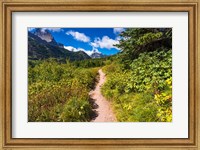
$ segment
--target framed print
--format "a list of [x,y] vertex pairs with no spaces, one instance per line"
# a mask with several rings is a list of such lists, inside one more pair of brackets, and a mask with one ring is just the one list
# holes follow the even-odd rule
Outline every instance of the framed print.
[[138,149],[199,149],[199,124],[198,120],[199,114],[199,40],[199,1],[151,1],[103,1],[66,1],[48,0],[44,2],[16,0],[10,1],[1,1],[1,58],[1,129],[2,133],[1,140],[1,149],[44,149],[48,148],[53,149]]

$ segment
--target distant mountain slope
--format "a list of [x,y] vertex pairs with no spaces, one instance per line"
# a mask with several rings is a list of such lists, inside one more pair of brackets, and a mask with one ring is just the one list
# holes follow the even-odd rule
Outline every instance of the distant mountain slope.
[[68,50],[64,49],[63,45],[59,43],[56,42],[50,32],[46,31],[41,31],[41,29],[36,29],[36,31],[34,33],[28,32],[28,56],[31,61],[31,59],[33,60],[46,59],[51,57],[54,58],[63,59],[78,60],[90,59],[91,57],[86,54],[86,53],[81,51],[79,52],[72,52]]

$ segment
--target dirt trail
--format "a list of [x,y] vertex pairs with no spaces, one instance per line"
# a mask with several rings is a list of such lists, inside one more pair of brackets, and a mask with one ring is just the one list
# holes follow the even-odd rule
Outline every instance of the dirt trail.
[[90,94],[91,99],[93,99],[95,107],[93,110],[96,112],[96,117],[91,121],[94,122],[115,122],[116,120],[116,118],[113,112],[112,111],[111,105],[110,104],[101,93],[101,87],[104,83],[106,79],[106,77],[101,68],[98,72],[100,77],[100,78],[97,85],[96,86],[94,90],[90,91],[89,96]]

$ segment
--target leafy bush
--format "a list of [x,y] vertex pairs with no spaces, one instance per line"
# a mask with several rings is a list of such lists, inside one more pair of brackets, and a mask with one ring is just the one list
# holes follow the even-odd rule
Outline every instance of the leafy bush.
[[89,97],[88,93],[94,85],[97,72],[98,68],[87,69],[83,68],[78,68],[74,67],[72,63],[68,62],[65,64],[60,64],[52,60],[46,60],[39,64],[34,67],[29,67],[29,79],[28,98],[29,96],[28,105],[28,120],[31,121],[49,121],[47,122],[53,121],[57,122],[58,121],[89,121],[91,118],[92,109],[89,103]]
[[112,101],[119,121],[139,121],[146,122],[150,121],[152,122],[161,121],[170,122],[172,119],[172,56],[172,51],[171,50],[167,51],[158,51],[141,53],[138,58],[133,60],[130,64],[130,69],[126,69],[118,63],[113,63],[103,68],[107,75],[107,79],[106,83],[102,86],[102,92],[106,98]]

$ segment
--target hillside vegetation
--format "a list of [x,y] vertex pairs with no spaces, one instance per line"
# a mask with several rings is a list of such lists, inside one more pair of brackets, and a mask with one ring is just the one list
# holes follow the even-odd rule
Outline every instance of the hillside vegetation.
[[105,97],[110,100],[113,104],[114,109],[117,115],[118,121],[148,122],[168,122],[172,121],[172,61],[171,38],[171,29],[160,30],[156,29],[128,29],[121,34],[123,38],[118,46],[123,50],[121,54],[118,55],[118,59],[110,64],[103,68],[107,75],[107,81],[104,85],[102,91]]
[[50,59],[42,62],[34,66],[32,61],[32,67],[29,67],[28,77],[29,79],[29,84],[28,97],[29,95],[28,108],[29,114],[28,120],[31,121],[55,121],[53,122],[62,121],[72,122],[75,121],[90,121],[92,114],[92,110],[91,106],[89,102],[89,97],[88,93],[93,87],[95,83],[95,78],[97,74],[98,68],[78,68],[68,61],[66,64],[60,64],[54,60]]
[[107,81],[104,85],[102,91],[105,97],[111,101],[112,101],[117,117],[118,121],[148,122],[163,121],[172,121],[172,98],[171,91],[172,87],[171,56],[171,49],[167,52],[161,51],[157,51],[146,53],[140,54],[138,58],[133,61],[130,65],[130,69],[124,69],[123,66],[116,62],[104,67],[104,71],[107,75]]

